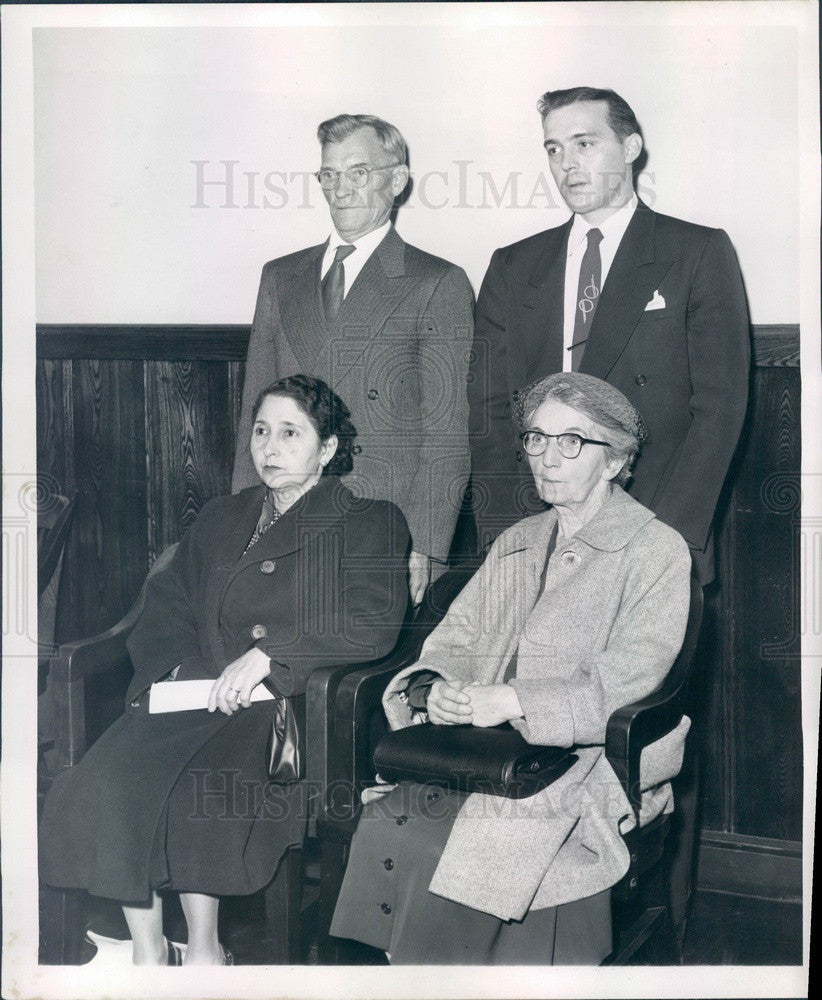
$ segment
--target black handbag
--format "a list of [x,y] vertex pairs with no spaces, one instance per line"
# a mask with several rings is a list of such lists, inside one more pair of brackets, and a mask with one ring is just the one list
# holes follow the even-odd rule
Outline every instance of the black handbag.
[[271,731],[269,736],[267,752],[267,767],[270,780],[280,784],[289,784],[300,780],[302,776],[302,756],[299,731],[295,709],[291,701],[280,694],[273,685],[264,681],[266,687],[275,695],[274,708]]
[[496,727],[452,726],[427,723],[407,727],[387,733],[374,750],[373,761],[376,772],[387,782],[411,781],[439,785],[464,792],[479,792],[512,798],[529,797],[556,780],[570,768],[578,756],[566,748],[528,744],[516,729],[507,724]]

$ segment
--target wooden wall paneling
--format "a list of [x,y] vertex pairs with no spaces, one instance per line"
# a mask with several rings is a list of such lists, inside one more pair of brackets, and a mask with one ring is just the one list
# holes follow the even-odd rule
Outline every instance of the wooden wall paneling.
[[226,363],[211,361],[146,361],[144,372],[146,402],[145,423],[147,475],[148,555],[151,562],[192,524],[205,502],[214,496],[229,493],[235,434],[230,395],[230,381]]
[[727,717],[733,722],[728,742],[737,750],[728,779],[731,795],[727,829],[739,833],[786,840],[802,840],[802,742],[800,704],[798,529],[799,475],[801,463],[799,371],[794,367],[757,367],[750,416],[751,427],[740,456],[740,467],[736,482],[732,544],[737,560],[731,588],[735,624],[731,654],[725,662]]
[[111,626],[128,610],[144,579],[147,563],[146,505],[146,447],[144,425],[144,398],[141,362],[102,362],[91,360],[72,363],[74,411],[72,450],[74,454],[78,497],[72,543],[73,584],[67,610],[71,615],[76,637],[92,635]]

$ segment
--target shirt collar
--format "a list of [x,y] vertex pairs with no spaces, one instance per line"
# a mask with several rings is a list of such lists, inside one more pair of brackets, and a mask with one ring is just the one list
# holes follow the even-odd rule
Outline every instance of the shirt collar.
[[332,230],[329,240],[328,252],[333,253],[337,247],[347,245],[352,245],[359,251],[363,251],[368,257],[385,237],[391,228],[390,220],[385,222],[382,226],[360,237],[352,243],[343,239],[335,230]]
[[617,246],[622,238],[638,205],[638,199],[635,191],[629,200],[607,219],[598,225],[592,225],[585,221],[584,217],[578,214],[574,215],[571,231],[569,235],[568,250],[570,252],[577,248],[587,237],[588,232],[594,228],[599,229],[603,236],[603,240],[613,241]]

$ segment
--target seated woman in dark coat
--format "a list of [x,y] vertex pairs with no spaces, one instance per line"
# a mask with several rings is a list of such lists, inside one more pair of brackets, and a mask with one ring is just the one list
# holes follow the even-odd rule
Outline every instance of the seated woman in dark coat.
[[[685,540],[622,490],[644,434],[640,415],[621,393],[596,377],[571,372],[551,375],[525,391],[520,434],[540,496],[552,509],[521,521],[498,536],[485,561],[424,645],[420,661],[396,674],[382,700],[393,729],[427,719],[441,725],[494,726],[509,721],[529,743],[576,747],[577,761],[560,779],[534,796],[518,800],[440,790],[405,782],[363,808],[331,930],[388,951],[395,964],[598,964],[611,950],[610,889],[628,869],[628,853],[621,833],[632,821],[632,809],[604,754],[605,729],[611,712],[652,692],[666,676],[681,646],[688,614],[691,558]],[[673,807],[668,779],[679,771],[689,721],[683,718],[675,731],[650,746],[642,758],[642,823]]]
[[[344,403],[321,380],[300,375],[282,379],[262,392],[255,407],[250,448],[261,485],[210,501],[180,543],[169,566],[150,579],[143,613],[127,644],[134,668],[126,712],[87,753],[79,765],[56,778],[45,803],[41,831],[41,878],[51,885],[80,888],[121,902],[132,937],[134,964],[180,964],[181,954],[163,937],[161,890],[179,890],[189,933],[185,964],[222,964],[228,959],[216,936],[219,896],[251,893],[268,884],[286,847],[303,841],[306,817],[305,784],[271,785],[267,771],[267,742],[272,726],[273,702],[249,700],[264,677],[301,710],[308,676],[319,667],[380,657],[393,648],[408,601],[405,561],[410,536],[400,511],[388,502],[357,499],[338,479],[351,469],[355,431]],[[207,709],[149,714],[150,685],[170,680],[213,679]]]

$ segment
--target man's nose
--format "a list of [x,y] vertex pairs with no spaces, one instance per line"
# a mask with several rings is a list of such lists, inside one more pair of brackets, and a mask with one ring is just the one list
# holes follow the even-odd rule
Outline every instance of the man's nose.
[[566,172],[572,169],[578,165],[578,158],[576,149],[573,146],[564,148],[561,155],[561,168]]
[[339,177],[337,185],[335,189],[335,197],[342,198],[349,196],[354,189],[354,186],[351,182],[346,173],[341,171]]

